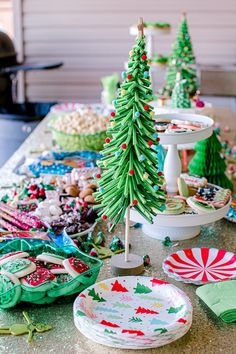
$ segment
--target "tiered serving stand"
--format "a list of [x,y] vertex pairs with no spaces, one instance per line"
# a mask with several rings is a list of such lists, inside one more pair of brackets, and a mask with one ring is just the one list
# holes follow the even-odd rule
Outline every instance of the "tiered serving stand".
[[[230,201],[229,201],[224,207],[208,213],[202,214],[163,215],[159,214],[155,217],[154,216],[153,224],[149,224],[136,210],[131,209],[130,217],[132,221],[142,223],[144,233],[153,238],[164,240],[167,235],[173,240],[183,240],[192,238],[196,236],[200,233],[200,226],[214,222],[226,216],[227,213],[230,206]],[[174,195],[178,192],[177,180],[181,173],[181,163],[178,152],[178,145],[195,143],[196,142],[207,138],[212,135],[214,121],[210,118],[202,115],[173,113],[165,114],[156,115],[156,121],[162,121],[168,119],[186,120],[204,123],[204,128],[194,131],[183,133],[159,133],[160,141],[161,145],[168,145],[168,150],[164,165],[164,173],[166,184],[167,194]]]

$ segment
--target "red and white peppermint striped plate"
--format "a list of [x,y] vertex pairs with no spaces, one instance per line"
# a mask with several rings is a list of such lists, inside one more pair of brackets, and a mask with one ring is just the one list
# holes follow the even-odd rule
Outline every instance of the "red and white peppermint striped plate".
[[170,255],[163,263],[163,269],[166,274],[178,281],[182,281],[186,283],[191,283],[199,285],[207,283],[221,281],[236,278],[236,254],[223,250],[219,250],[215,248],[194,248],[190,249],[185,249]]

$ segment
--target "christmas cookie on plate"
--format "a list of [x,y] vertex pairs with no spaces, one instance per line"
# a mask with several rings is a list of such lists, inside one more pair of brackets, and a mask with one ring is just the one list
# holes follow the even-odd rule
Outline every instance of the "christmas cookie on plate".
[[85,272],[85,271],[89,270],[89,266],[82,261],[77,258],[73,257],[72,257],[63,261],[63,265],[68,272],[72,277],[76,277],[80,274]]
[[188,187],[199,188],[199,187],[203,187],[207,185],[207,179],[205,177],[201,177],[187,174],[188,173],[184,173],[179,176],[184,180]]
[[187,204],[195,211],[199,214],[203,214],[214,211],[215,209],[215,207],[209,203],[202,200],[200,200],[196,197],[189,197],[187,200]]
[[16,259],[3,264],[1,268],[3,270],[15,275],[17,278],[21,278],[27,275],[32,273],[36,270],[36,266],[34,263],[27,259],[22,258],[20,259]]
[[37,256],[36,259],[42,261],[46,263],[51,263],[55,264],[62,265],[64,260],[65,260],[65,258],[61,256],[54,254],[43,252],[43,253]]
[[4,309],[9,308],[14,306],[19,302],[21,295],[21,289],[20,282],[17,277],[13,274],[9,273],[5,271],[1,271],[0,274],[0,308]]
[[179,177],[177,180],[178,188],[180,196],[187,197],[189,197],[189,190],[188,186],[183,178]]
[[0,257],[0,266],[1,266],[5,263],[9,261],[10,261],[21,258],[25,258],[29,256],[30,255],[26,252],[18,251],[16,252],[8,253]]
[[48,269],[44,268],[37,268],[35,272],[21,279],[21,283],[26,287],[30,288],[30,291],[46,291],[52,288],[53,284],[51,284],[51,280],[56,282],[56,278],[54,274],[51,273]]
[[155,211],[159,214],[174,215],[182,214],[184,212],[185,208],[185,202],[179,199],[175,198],[166,198],[166,202],[165,205],[166,207],[164,211],[162,212],[161,212],[157,210]]
[[57,280],[57,286],[49,291],[48,292],[48,296],[52,297],[59,296],[64,296],[70,294],[68,293],[72,294],[78,286],[78,285],[77,281],[71,282],[74,278],[69,274],[59,274],[56,276]]
[[49,269],[51,273],[56,274],[63,274],[61,275],[68,273],[68,272],[63,265],[53,264],[49,264],[47,267],[47,269]]

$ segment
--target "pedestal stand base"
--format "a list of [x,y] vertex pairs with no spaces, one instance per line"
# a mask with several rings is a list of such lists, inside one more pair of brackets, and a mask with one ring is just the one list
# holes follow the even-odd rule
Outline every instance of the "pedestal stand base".
[[200,226],[170,227],[168,226],[164,227],[158,226],[154,224],[144,224],[142,228],[143,232],[147,235],[151,237],[159,240],[163,240],[168,236],[173,241],[190,239],[196,236],[200,233]]
[[118,254],[112,257],[111,260],[111,266],[112,274],[116,276],[138,275],[144,272],[144,267],[143,258],[137,255],[133,254],[129,254],[128,258],[128,262],[125,261],[125,254],[121,253],[123,254]]

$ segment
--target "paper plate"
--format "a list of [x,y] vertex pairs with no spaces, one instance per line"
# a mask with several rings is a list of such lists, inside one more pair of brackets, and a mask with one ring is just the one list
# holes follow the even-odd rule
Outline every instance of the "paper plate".
[[74,306],[74,319],[76,327],[88,338],[98,343],[113,347],[128,349],[141,349],[158,347],[169,343],[181,337],[189,330],[192,320],[192,307],[190,301],[183,291],[172,285],[159,279],[147,277],[122,277],[109,279],[88,288],[80,294],[75,301]]
[[186,283],[192,283],[197,285],[231,279],[236,277],[236,256],[234,253],[223,250],[219,250],[215,248],[193,248],[179,251],[167,257],[167,259],[163,263],[163,269],[166,274],[178,281],[182,281]]

